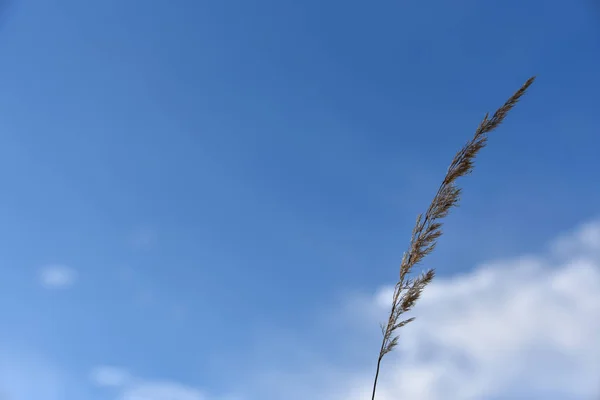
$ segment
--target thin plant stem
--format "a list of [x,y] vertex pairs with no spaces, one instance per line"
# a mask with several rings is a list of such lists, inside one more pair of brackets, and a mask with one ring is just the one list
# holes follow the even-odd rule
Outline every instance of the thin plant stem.
[[371,400],[375,399],[382,358],[388,353],[394,349],[398,342],[399,337],[395,332],[400,328],[413,321],[414,317],[403,320],[403,315],[412,309],[424,289],[433,279],[435,275],[434,269],[430,269],[415,278],[409,278],[413,267],[421,262],[424,257],[433,251],[442,232],[442,224],[441,220],[447,216],[452,208],[458,205],[460,199],[461,189],[455,185],[455,181],[460,177],[470,174],[474,166],[474,160],[479,151],[487,145],[487,134],[492,131],[500,125],[508,113],[512,109],[534,81],[536,77],[531,77],[491,117],[487,113],[478,127],[472,139],[457,152],[450,165],[445,176],[425,214],[418,215],[412,234],[408,250],[404,254],[401,262],[399,279],[394,288],[391,310],[386,324],[381,326],[383,336],[375,373]]

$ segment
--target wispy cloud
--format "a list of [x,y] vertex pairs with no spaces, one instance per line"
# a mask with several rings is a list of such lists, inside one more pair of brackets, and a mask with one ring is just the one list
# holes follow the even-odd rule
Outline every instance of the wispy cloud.
[[[543,398],[549,400],[584,400],[600,394],[600,301],[600,220],[588,224],[552,242],[547,251],[509,259],[487,262],[461,275],[437,278],[427,289],[414,312],[418,319],[402,330],[398,351],[385,361],[377,400],[441,400],[449,398],[460,400],[515,398]],[[391,287],[383,287],[373,296],[365,296],[335,307],[333,311],[344,333],[335,338],[337,343],[351,343],[343,364],[326,358],[330,355],[296,357],[294,352],[314,349],[314,343],[306,341],[289,346],[283,364],[263,359],[248,367],[248,381],[233,389],[247,399],[276,400],[304,400],[308,398],[331,400],[361,400],[369,397],[372,383],[373,365],[365,365],[363,360],[375,358],[378,330],[376,324],[385,318],[391,295]],[[207,396],[203,390],[178,383],[134,379],[118,387],[118,399],[126,400],[215,400],[215,396]],[[316,330],[324,328],[317,323]]]
[[102,387],[120,387],[126,385],[131,379],[129,372],[124,369],[118,367],[108,366],[98,366],[91,371],[90,377],[91,381],[96,385]]
[[207,400],[209,399],[200,389],[179,383],[170,381],[157,381],[145,380],[131,375],[127,370],[118,367],[100,366],[93,369],[90,377],[93,384],[100,387],[111,388],[117,391],[118,400]]
[[53,289],[65,288],[71,286],[76,282],[77,274],[75,270],[64,265],[57,265],[48,265],[41,268],[38,273],[38,278],[41,285],[46,288]]
[[[584,400],[600,395],[600,253],[600,220],[585,225],[553,242],[547,252],[485,263],[461,275],[438,278],[428,287],[414,313],[418,320],[401,330],[398,352],[385,361],[378,391],[378,400],[441,400],[449,398],[460,400],[515,398],[541,398],[553,400]],[[262,379],[250,378],[261,385],[247,390],[255,395],[250,398],[299,400],[307,398],[334,400],[362,400],[370,397],[374,365],[365,365],[364,360],[375,359],[379,341],[378,323],[385,319],[391,299],[391,287],[383,287],[373,296],[365,296],[339,306],[331,314],[342,315],[340,324],[348,328],[335,339],[337,343],[350,342],[344,363],[329,362],[325,356],[301,365],[290,364],[273,368],[254,368]]]
[[166,382],[141,382],[125,388],[120,395],[120,400],[208,400],[208,398],[198,389],[176,383],[164,381]]

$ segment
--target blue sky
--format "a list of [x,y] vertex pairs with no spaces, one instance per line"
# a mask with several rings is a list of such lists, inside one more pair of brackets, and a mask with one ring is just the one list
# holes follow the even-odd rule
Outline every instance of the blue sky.
[[[0,386],[17,400],[91,399],[164,400],[156,395],[129,397],[125,389],[95,387],[88,375],[100,366],[113,366],[150,382],[167,381],[202,389],[209,400],[234,393],[244,399],[264,399],[293,397],[277,393],[265,370],[318,370],[326,359],[327,370],[372,369],[378,340],[333,323],[351,299],[371,296],[393,282],[416,215],[426,208],[453,154],[470,136],[485,112],[495,110],[532,74],[539,79],[481,154],[474,174],[462,182],[465,191],[462,205],[448,219],[447,232],[426,265],[437,268],[441,280],[469,273],[481,262],[541,252],[557,237],[598,217],[600,158],[597,119],[600,102],[600,7],[591,2],[529,1],[336,1],[240,0],[155,2],[12,1],[1,26],[0,211],[0,360],[33,360],[0,376]],[[58,394],[17,394],[12,376],[34,376],[29,367],[48,377]],[[355,342],[374,357],[353,354],[347,349]],[[257,373],[266,376],[263,390],[247,383],[259,381]],[[292,342],[295,356],[286,356]]]

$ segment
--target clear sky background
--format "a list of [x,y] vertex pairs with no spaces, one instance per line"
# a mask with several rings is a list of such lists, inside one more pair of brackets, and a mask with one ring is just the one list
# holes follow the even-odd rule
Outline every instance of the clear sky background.
[[588,399],[600,391],[600,139],[600,5],[591,1],[290,0],[56,1],[11,1],[0,26],[0,392],[1,400],[350,400],[366,398],[380,339],[378,321],[383,320],[398,267],[417,213],[424,211],[455,152],[468,140],[486,111],[494,111],[532,74],[539,79],[482,151],[473,175],[463,180],[464,200],[449,218],[440,245],[424,266],[437,268],[438,274],[399,350],[384,366],[380,399]]

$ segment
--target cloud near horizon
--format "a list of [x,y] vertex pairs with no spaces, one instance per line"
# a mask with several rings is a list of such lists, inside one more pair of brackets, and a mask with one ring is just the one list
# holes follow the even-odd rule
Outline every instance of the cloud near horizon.
[[[418,319],[401,330],[398,349],[384,357],[376,400],[463,400],[520,398],[554,400],[573,400],[598,398],[600,390],[600,220],[596,220],[552,241],[547,250],[539,254],[486,262],[465,273],[448,277],[438,277],[425,290],[413,313]],[[271,382],[277,382],[277,396],[269,395],[269,381],[261,389],[261,396],[248,397],[275,399],[284,395],[287,400],[310,398],[332,400],[363,400],[371,396],[374,365],[361,363],[364,368],[348,372],[348,365],[329,363],[322,365],[306,365],[301,368],[290,367],[290,371],[270,371]],[[333,313],[343,314],[350,327],[336,340],[352,342],[357,360],[373,359],[377,349],[366,345],[379,343],[377,324],[386,319],[392,295],[392,287],[383,287],[373,296],[363,296],[344,305]],[[360,334],[356,329],[368,332],[370,338],[362,342],[351,339]]]
[[91,371],[90,378],[94,385],[102,388],[117,390],[119,400],[210,400],[203,392],[196,388],[175,382],[167,381],[148,381],[134,376],[124,369],[119,367],[109,366],[98,366]]
[[[414,312],[418,319],[402,330],[398,350],[385,358],[377,399],[438,400],[450,398],[460,400],[514,398],[587,399],[600,394],[600,221],[593,221],[554,241],[546,254],[526,256],[486,263],[467,273],[446,278],[437,278],[425,291]],[[371,305],[382,315],[387,312],[393,288],[386,288],[379,291]],[[335,399],[361,399],[371,389],[372,377],[367,374],[356,389]]]
[[110,366],[98,366],[93,369],[90,375],[90,380],[96,385],[102,387],[121,387],[129,383],[131,379],[129,372],[121,368]]
[[[600,257],[600,220],[596,220],[557,238],[540,254],[487,262],[463,274],[437,278],[425,291],[414,312],[418,319],[402,329],[398,349],[384,358],[378,389],[377,400],[439,400],[451,398],[458,400],[521,398],[543,398],[547,400],[584,400],[600,395]],[[327,359],[328,355],[298,363],[294,357],[286,357],[284,364],[273,368],[272,360],[264,359],[247,369],[248,380],[231,388],[236,393],[244,393],[243,400],[304,400],[308,398],[327,400],[362,400],[370,397],[374,366],[356,361],[374,356],[370,344],[377,342],[377,323],[385,318],[391,296],[391,287],[383,287],[373,296],[364,296],[334,307],[331,312],[342,316],[337,322],[345,329],[338,341],[359,344],[348,357],[358,369]],[[92,372],[92,381],[118,400],[215,400],[203,389],[178,382],[140,379],[119,368],[99,367]],[[315,344],[300,337],[300,349],[311,349]],[[362,342],[366,331],[369,336],[368,343]]]

